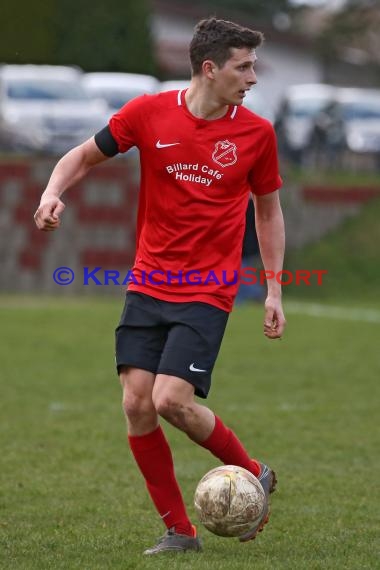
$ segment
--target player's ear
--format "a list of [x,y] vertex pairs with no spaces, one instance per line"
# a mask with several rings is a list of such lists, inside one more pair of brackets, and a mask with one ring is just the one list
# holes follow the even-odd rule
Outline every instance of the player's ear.
[[217,67],[215,63],[211,60],[205,60],[202,65],[203,73],[210,79],[214,79],[215,77],[215,72]]

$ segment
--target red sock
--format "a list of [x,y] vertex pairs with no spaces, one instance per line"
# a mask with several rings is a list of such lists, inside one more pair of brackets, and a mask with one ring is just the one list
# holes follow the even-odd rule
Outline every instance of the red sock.
[[167,528],[175,527],[175,532],[192,536],[193,532],[191,523],[187,515],[181,492],[175,476],[173,461],[171,451],[162,429],[160,426],[152,432],[142,436],[128,436],[129,444],[135,459],[145,479],[146,485],[158,512]]
[[231,429],[227,428],[219,418],[215,415],[215,425],[213,430],[209,437],[204,441],[199,444],[208,450],[225,464],[228,465],[236,465],[247,469],[257,477],[260,473],[260,467],[259,463],[251,458],[250,457],[240,441]]

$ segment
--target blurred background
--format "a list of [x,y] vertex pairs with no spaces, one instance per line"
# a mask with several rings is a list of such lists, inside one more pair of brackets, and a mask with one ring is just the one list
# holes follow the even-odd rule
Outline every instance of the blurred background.
[[[371,304],[378,301],[379,289],[380,105],[380,4],[370,0],[167,0],[113,1],[112,6],[98,0],[19,2],[17,11],[12,3],[3,5],[0,32],[0,292],[12,292],[51,293],[63,295],[120,294],[120,286],[98,287],[94,282],[85,287],[79,277],[67,287],[57,285],[52,278],[55,267],[68,266],[81,276],[84,266],[127,271],[133,261],[136,211],[139,184],[138,153],[133,150],[90,173],[78,186],[65,194],[66,207],[60,232],[43,234],[34,227],[33,215],[52,169],[59,156],[103,127],[111,115],[133,96],[187,86],[189,79],[188,45],[197,20],[211,15],[232,20],[264,32],[266,41],[258,51],[258,83],[247,96],[244,104],[273,123],[277,133],[284,187],[281,193],[287,231],[286,268],[290,270],[327,270],[321,286],[314,275],[309,284],[294,282],[284,288],[286,297],[339,300],[343,298]],[[256,264],[261,264],[258,256],[252,253]]]

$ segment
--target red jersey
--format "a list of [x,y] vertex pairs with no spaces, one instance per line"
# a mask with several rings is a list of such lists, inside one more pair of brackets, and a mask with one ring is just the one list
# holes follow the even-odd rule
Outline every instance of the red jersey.
[[282,184],[278,171],[278,161],[275,135],[271,123],[241,106],[230,106],[225,116],[214,121],[195,117],[187,108],[183,91],[170,91],[154,95],[144,95],[129,102],[110,119],[109,127],[121,153],[134,146],[139,147],[141,163],[141,182],[137,226],[137,250],[128,290],[144,293],[162,300],[174,302],[198,301],[208,303],[229,312],[238,288],[238,275],[240,270],[247,203],[250,192],[259,195],[276,191]]

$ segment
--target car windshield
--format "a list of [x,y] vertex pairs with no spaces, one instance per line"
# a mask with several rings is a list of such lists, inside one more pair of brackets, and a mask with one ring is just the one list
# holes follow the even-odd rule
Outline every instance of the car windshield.
[[377,101],[362,101],[342,103],[344,119],[348,121],[355,120],[359,120],[380,119],[380,99]]
[[7,87],[7,94],[10,99],[25,100],[81,100],[88,101],[89,97],[81,85],[74,81],[60,80],[32,79],[18,79],[9,81]]
[[326,104],[326,99],[322,98],[316,98],[314,99],[309,98],[305,99],[300,99],[289,101],[289,108],[290,114],[296,117],[312,117],[322,110],[322,109]]
[[92,96],[93,96],[105,99],[107,103],[110,108],[119,109],[126,103],[132,99],[144,93],[145,91],[138,89],[119,90],[101,89],[91,90]]
[[257,114],[272,121],[273,119],[273,114],[269,105],[265,101],[262,97],[255,93],[254,95],[250,95],[245,98],[243,103],[245,107],[246,107],[256,114]]

